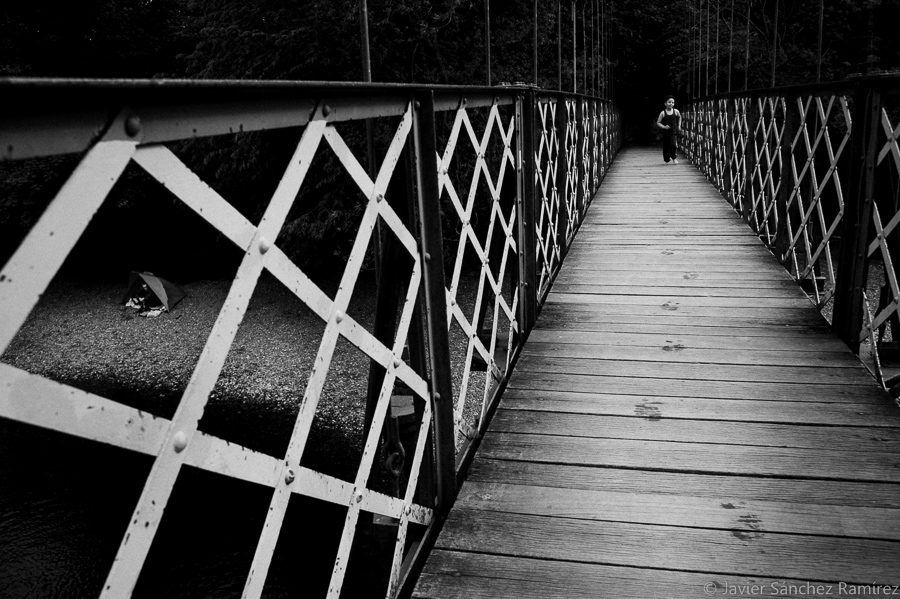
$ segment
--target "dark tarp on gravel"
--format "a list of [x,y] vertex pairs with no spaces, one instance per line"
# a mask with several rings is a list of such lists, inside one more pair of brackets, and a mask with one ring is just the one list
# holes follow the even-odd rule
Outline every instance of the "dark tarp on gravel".
[[129,298],[134,297],[140,293],[140,289],[141,283],[146,283],[149,288],[164,307],[169,311],[182,299],[187,295],[180,287],[165,279],[156,276],[150,273],[131,271],[127,288],[125,294],[122,299],[121,304],[127,302]]

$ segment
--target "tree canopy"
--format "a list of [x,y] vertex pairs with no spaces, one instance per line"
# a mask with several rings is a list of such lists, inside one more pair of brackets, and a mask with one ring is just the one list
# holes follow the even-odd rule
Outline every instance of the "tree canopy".
[[[796,84],[842,79],[858,74],[892,70],[900,66],[900,40],[892,29],[900,16],[899,0],[535,0],[489,0],[491,83],[519,82],[612,98],[622,109],[627,124],[653,120],[666,94],[674,93],[682,105],[690,98],[729,90]],[[354,0],[90,0],[51,6],[47,0],[7,3],[0,13],[0,76],[240,79],[362,81],[359,4]],[[372,74],[375,82],[486,85],[485,0],[367,0]],[[196,140],[178,147],[181,157],[249,218],[257,220],[283,166],[284,149],[295,143],[296,131],[245,135],[227,147],[216,140]],[[311,262],[326,265],[319,241],[339,239],[361,205],[337,184],[336,167],[325,162],[321,179],[299,204],[284,228],[292,237],[284,243]],[[0,196],[0,254],[6,254],[10,243],[36,218],[41,204],[14,191]],[[43,189],[46,196],[60,177],[46,177],[40,167],[0,165],[5,185]],[[144,192],[118,190],[113,203],[122,210],[131,210]],[[644,127],[632,127],[631,138],[640,142]],[[350,131],[349,141],[361,143],[363,133]],[[126,183],[140,181],[139,175],[127,174]],[[822,46],[819,54],[819,18],[822,22]]]

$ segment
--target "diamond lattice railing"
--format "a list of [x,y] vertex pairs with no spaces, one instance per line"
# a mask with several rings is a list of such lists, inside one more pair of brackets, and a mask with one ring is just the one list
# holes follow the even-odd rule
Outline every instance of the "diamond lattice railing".
[[750,102],[748,98],[740,97],[734,99],[734,118],[729,125],[728,134],[730,135],[732,152],[728,160],[730,183],[728,199],[738,212],[744,214],[744,200],[747,182],[747,170],[746,163],[748,135],[747,109]]
[[[168,594],[169,573],[180,566],[216,579],[248,598],[295,590],[333,597],[354,595],[361,586],[393,598],[409,581],[420,551],[455,498],[458,468],[487,426],[486,420],[591,199],[621,145],[620,116],[610,103],[563,93],[529,103],[536,90],[444,89],[388,85],[368,87],[277,82],[132,82],[127,86],[71,82],[3,82],[31,119],[8,118],[0,129],[8,161],[67,155],[65,181],[0,273],[0,421],[23,430],[47,429],[64,442],[100,447],[90,466],[109,471],[122,455],[147,467],[134,469],[132,494],[110,500],[122,514],[108,517],[108,560],[78,584],[90,595]],[[197,257],[197,265],[222,269],[195,275],[221,295],[192,304],[209,320],[191,330],[195,339],[175,375],[155,371],[153,348],[122,345],[140,370],[159,379],[144,397],[29,368],[25,350],[42,315],[62,265],[93,232],[90,226],[123,200],[175,207],[179,228],[214,259]],[[243,181],[223,181],[216,159],[240,163],[241,178],[260,168],[267,182],[244,197]],[[340,220],[341,239],[331,246],[309,227],[326,200],[338,203],[320,212]],[[221,532],[221,515],[238,516],[222,537],[209,540],[186,514],[203,516]],[[62,88],[72,93],[64,109],[30,103],[36,88],[47,97]],[[190,311],[119,326],[159,326],[160,333]],[[91,365],[117,377],[122,361]],[[243,536],[225,549],[217,541],[233,536],[239,522]],[[99,105],[119,105],[122,114],[110,119]],[[147,187],[144,199],[131,197],[132,185]],[[315,260],[326,254],[334,260],[328,272]],[[106,258],[134,249],[129,238],[119,252],[103,251]],[[276,327],[265,313],[269,309],[283,313]],[[302,582],[295,577],[297,555],[303,556]],[[266,368],[278,369],[279,381],[268,381]]]
[[[154,461],[100,596],[128,596],[136,583],[181,471],[187,465],[272,488],[273,495],[243,596],[259,597],[291,495],[303,495],[348,508],[328,596],[338,597],[361,510],[395,519],[398,523],[388,594],[396,591],[406,547],[405,536],[409,523],[430,524],[433,510],[413,501],[431,419],[428,400],[417,433],[418,444],[411,453],[412,471],[399,498],[366,487],[395,381],[401,381],[422,400],[429,398],[427,382],[401,359],[422,276],[416,240],[383,197],[411,128],[412,108],[407,104],[375,181],[370,179],[334,125],[328,122],[321,106],[310,121],[258,226],[247,220],[164,145],[139,146],[135,142],[100,141],[87,154],[3,270],[3,305],[11,308],[4,319],[0,347],[5,350],[57,270],[52,264],[35,270],[34,259],[47,261],[49,248],[58,265],[87,227],[88,218],[105,199],[112,185],[131,159],[245,253],[229,292],[171,421],[157,417],[97,395],[80,391],[3,363],[0,368],[5,391],[0,401],[0,413],[5,417],[154,456]],[[263,270],[272,274],[326,324],[286,454],[279,460],[200,431],[200,420]],[[332,299],[304,274],[274,242],[319,148],[327,144],[368,202],[336,296]],[[299,465],[338,338],[346,340],[386,370],[372,423],[365,437],[362,460],[352,483]],[[411,257],[412,267],[404,306],[393,342],[385,346],[346,312],[373,232],[378,223],[395,234]],[[11,390],[29,388],[40,393],[42,405],[26,407]],[[52,235],[58,242],[48,247],[45,240]]]
[[717,101],[714,132],[715,136],[714,146],[715,166],[714,172],[715,176],[714,184],[721,191],[725,189],[725,180],[727,177],[728,158],[726,155],[726,144],[729,134],[728,111],[728,99],[722,98]]
[[885,343],[890,342],[896,347],[900,309],[900,285],[894,263],[900,246],[900,162],[900,114],[895,105],[881,106],[876,133],[878,139],[875,159],[875,186],[876,194],[872,208],[873,240],[868,244],[867,255],[869,263],[869,287],[877,289],[877,302],[873,296],[870,303],[866,301],[866,319],[858,340],[870,339],[875,360],[875,369],[879,380],[884,380],[879,355]]
[[[799,117],[798,129],[793,140],[790,160],[792,188],[786,204],[786,226],[789,236],[786,254],[782,257],[796,281],[810,281],[813,297],[820,308],[834,296],[835,281],[835,268],[832,258],[831,241],[838,232],[844,212],[844,200],[838,164],[851,139],[851,119],[846,97],[833,95],[824,99],[819,96],[797,97],[796,110]],[[832,140],[833,132],[840,136],[836,147]]]
[[535,222],[535,232],[537,243],[536,259],[538,272],[537,279],[537,289],[538,297],[543,297],[547,290],[553,277],[559,266],[561,258],[558,231],[558,221],[561,195],[557,187],[560,150],[560,142],[555,124],[560,107],[559,102],[551,100],[537,102],[540,135],[535,148],[535,166],[538,212]]
[[[499,382],[505,377],[518,329],[516,318],[518,291],[516,285],[517,253],[515,203],[506,199],[515,196],[516,163],[512,148],[516,119],[510,114],[505,122],[496,100],[489,108],[476,110],[461,106],[455,111],[453,124],[439,162],[441,193],[448,197],[455,214],[444,215],[458,227],[459,235],[447,297],[451,340],[461,335],[465,342],[465,356],[455,364],[454,375],[456,385],[455,416],[457,443],[476,438]],[[454,161],[456,168],[464,174],[462,181],[469,177],[464,200],[449,174]],[[474,381],[479,364],[485,371],[483,384],[479,387]],[[474,161],[463,159],[465,145],[474,152]],[[480,136],[473,122],[475,115],[484,122]],[[473,261],[478,265],[473,273],[471,266]]]
[[581,100],[580,104],[581,124],[581,145],[579,154],[581,158],[580,179],[580,193],[582,200],[578,217],[579,222],[583,221],[583,218],[592,197],[592,185],[593,179],[591,165],[592,154],[591,150],[593,137],[592,125],[592,121],[590,113],[591,106],[586,98]]
[[777,96],[757,98],[757,112],[759,116],[755,129],[752,133],[753,141],[754,166],[750,175],[750,224],[764,242],[771,247],[774,243],[778,227],[778,216],[776,208],[776,198],[783,180],[784,168],[784,160],[781,150],[781,142],[784,129],[785,102],[784,98]]
[[566,233],[565,238],[567,246],[571,243],[578,225],[580,213],[578,198],[578,193],[580,182],[578,165],[579,133],[579,122],[577,116],[577,101],[568,99],[565,101],[566,121],[566,128],[563,142],[566,149],[566,177],[564,195],[567,211]]

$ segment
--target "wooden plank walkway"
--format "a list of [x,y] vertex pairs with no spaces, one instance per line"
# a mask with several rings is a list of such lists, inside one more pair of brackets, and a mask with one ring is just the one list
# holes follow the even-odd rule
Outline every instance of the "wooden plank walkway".
[[900,585],[900,412],[776,261],[709,183],[690,164],[663,165],[657,149],[628,149],[619,155],[595,200],[554,285],[464,485],[414,591],[414,598],[691,598],[715,596],[885,597],[900,590],[877,585]]

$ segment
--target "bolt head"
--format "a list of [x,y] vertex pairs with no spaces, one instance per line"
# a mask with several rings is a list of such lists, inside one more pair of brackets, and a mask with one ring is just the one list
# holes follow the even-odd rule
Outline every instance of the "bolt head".
[[124,128],[127,135],[132,138],[137,136],[141,133],[142,129],[142,125],[139,117],[135,115],[131,115],[126,118],[124,125]]
[[267,253],[271,246],[267,239],[263,237],[259,239],[258,248],[261,255]]
[[323,116],[327,117],[331,114],[332,110],[330,106],[326,104],[322,107],[322,112]]
[[286,485],[290,485],[294,482],[295,478],[295,474],[293,470],[292,469],[288,469],[285,473],[284,477],[285,483]]
[[339,323],[343,321],[344,316],[343,312],[342,312],[338,310],[338,311],[335,312],[335,322]]
[[180,453],[186,448],[187,444],[187,439],[185,433],[182,431],[178,431],[173,438],[173,448],[176,453]]

